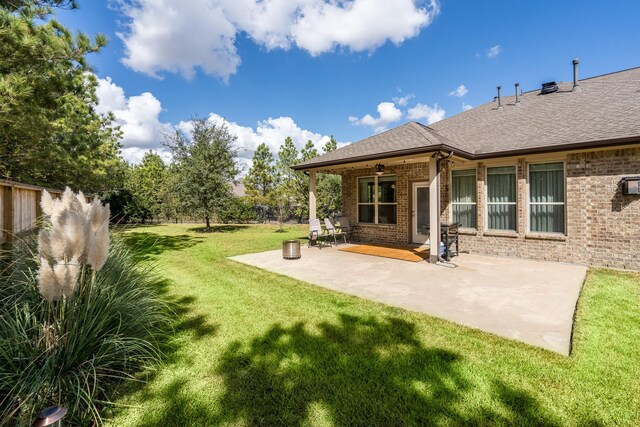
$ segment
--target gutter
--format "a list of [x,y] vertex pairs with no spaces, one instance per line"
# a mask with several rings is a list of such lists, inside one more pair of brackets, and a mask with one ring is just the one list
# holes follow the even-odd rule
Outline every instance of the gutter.
[[444,144],[439,144],[437,145],[401,150],[347,158],[334,161],[327,161],[310,164],[303,164],[292,166],[292,169],[297,170],[304,170],[328,166],[332,166],[370,160],[376,160],[393,158],[413,154],[423,154],[441,151],[451,152],[464,158],[470,160],[473,154]]
[[493,158],[508,157],[520,155],[550,153],[562,151],[567,151],[583,149],[604,148],[614,146],[640,143],[640,136],[634,136],[636,137],[618,138],[606,140],[584,141],[586,142],[560,144],[554,146],[540,147],[536,147],[525,149],[510,150],[499,152],[474,154],[472,159],[468,160],[480,160]]

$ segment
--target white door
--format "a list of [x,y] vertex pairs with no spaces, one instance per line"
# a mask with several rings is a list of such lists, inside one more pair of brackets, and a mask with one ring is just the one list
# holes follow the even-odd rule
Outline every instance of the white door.
[[429,185],[425,182],[418,182],[416,183],[412,183],[412,234],[413,243],[424,244],[429,240],[429,234],[428,230],[429,224]]

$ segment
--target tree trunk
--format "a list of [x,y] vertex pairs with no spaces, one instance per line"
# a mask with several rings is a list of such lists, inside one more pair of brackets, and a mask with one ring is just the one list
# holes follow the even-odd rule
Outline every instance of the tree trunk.
[[206,229],[209,230],[210,228],[210,220],[209,216],[205,216],[206,225]]

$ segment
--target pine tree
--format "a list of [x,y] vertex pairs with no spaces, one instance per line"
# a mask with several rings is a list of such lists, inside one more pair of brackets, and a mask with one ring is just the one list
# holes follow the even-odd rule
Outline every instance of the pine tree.
[[[322,217],[335,217],[341,214],[342,204],[342,178],[340,175],[323,173],[318,175],[317,194],[317,198],[318,214]],[[323,148],[324,154],[333,151],[337,149],[337,143],[332,135]]]
[[274,158],[268,146],[264,142],[257,147],[253,155],[252,166],[244,180],[247,195],[254,206],[264,206],[268,204],[270,196],[274,189],[276,180],[275,173]]
[[59,0],[5,0],[0,2],[0,175],[6,178],[54,187],[72,186],[94,191],[108,187],[114,176],[113,171],[121,166],[119,158],[119,131],[112,124],[112,115],[102,116],[95,112],[97,81],[86,61],[86,55],[97,52],[106,44],[106,37],[98,34],[92,42],[86,34],[73,35],[52,16],[53,6],[75,8],[75,1]]

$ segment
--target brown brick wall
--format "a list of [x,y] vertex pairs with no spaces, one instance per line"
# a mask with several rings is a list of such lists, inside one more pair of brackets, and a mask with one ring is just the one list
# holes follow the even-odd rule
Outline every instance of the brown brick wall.
[[[485,165],[480,162],[477,166],[478,187],[477,228],[476,233],[461,235],[461,250],[482,254],[578,263],[596,266],[640,270],[640,196],[622,196],[619,182],[623,176],[640,175],[640,148],[568,154],[566,158],[566,209],[567,225],[566,236],[555,237],[527,234],[527,161],[523,158],[517,160],[518,194],[517,232],[506,236],[485,229]],[[426,162],[387,167],[387,173],[397,175],[398,212],[398,224],[394,226],[372,225],[360,225],[354,237],[358,241],[404,245],[410,242],[409,231],[409,198],[410,184],[413,180],[428,179],[428,165]],[[347,171],[343,176],[343,212],[350,217],[352,223],[357,225],[357,177],[374,175],[372,168]],[[446,222],[449,218],[449,187],[448,168],[444,168],[441,183],[442,212],[441,219]]]
[[[381,225],[359,224],[353,236],[355,241],[372,242],[399,245],[405,245],[410,241],[408,236],[410,215],[409,196],[411,189],[411,183],[417,181],[429,181],[428,162],[388,166],[384,175],[396,175],[397,197],[397,225]],[[357,224],[357,178],[375,175],[373,168],[366,168],[344,172],[342,179],[343,214],[349,217],[351,224]],[[444,202],[441,217],[443,221],[447,219],[448,213],[446,209],[449,198],[448,180],[441,179],[441,198]]]

